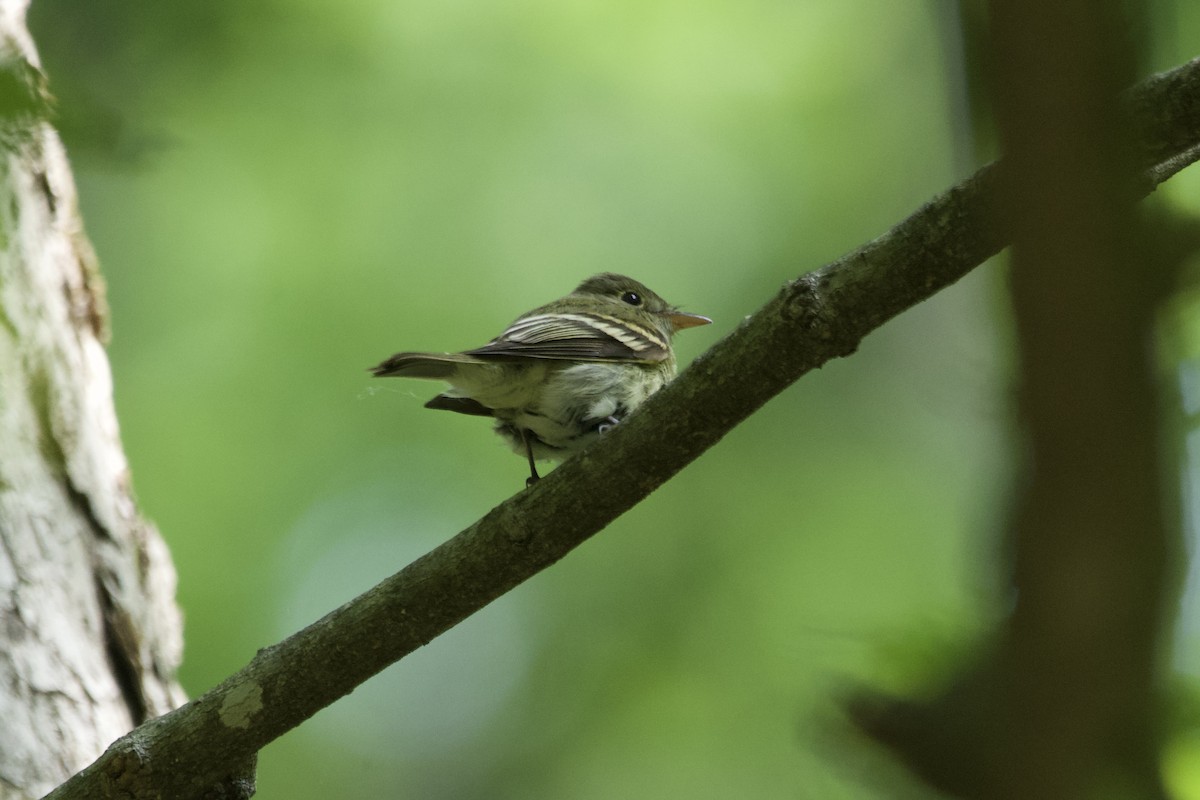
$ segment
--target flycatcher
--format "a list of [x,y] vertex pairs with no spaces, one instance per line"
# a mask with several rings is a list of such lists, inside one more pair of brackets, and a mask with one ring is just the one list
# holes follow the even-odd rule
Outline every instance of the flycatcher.
[[495,418],[495,430],[518,453],[527,457],[531,474],[527,486],[539,480],[535,459],[563,460],[618,423],[677,373],[671,338],[678,330],[711,323],[707,317],[680,311],[636,280],[610,272],[587,278],[571,294],[522,315],[497,337],[480,348],[457,353],[399,352],[372,369],[374,375],[443,380],[452,387],[426,403],[424,407]]

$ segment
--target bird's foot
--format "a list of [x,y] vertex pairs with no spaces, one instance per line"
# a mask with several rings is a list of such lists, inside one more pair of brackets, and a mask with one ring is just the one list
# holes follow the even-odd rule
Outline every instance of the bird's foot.
[[598,421],[594,427],[598,434],[603,434],[617,425],[621,420],[615,416],[609,416]]

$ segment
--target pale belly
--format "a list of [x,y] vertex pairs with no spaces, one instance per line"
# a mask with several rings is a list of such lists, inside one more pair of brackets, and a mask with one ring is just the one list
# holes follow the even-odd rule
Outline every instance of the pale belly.
[[524,454],[526,445],[522,430],[532,433],[531,442],[535,458],[560,460],[574,453],[598,436],[602,429],[623,418],[664,385],[668,377],[660,367],[631,363],[582,363],[563,366],[550,362],[545,366],[538,364],[529,368],[539,371],[537,376],[525,375],[519,384],[531,388],[521,391],[512,390],[510,380],[508,391],[482,392],[471,396],[493,409],[497,422],[496,430],[517,453]]

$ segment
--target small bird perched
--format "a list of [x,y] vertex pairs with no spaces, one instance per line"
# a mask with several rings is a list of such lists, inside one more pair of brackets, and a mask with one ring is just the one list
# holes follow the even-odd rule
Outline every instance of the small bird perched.
[[519,454],[527,456],[531,473],[527,486],[539,480],[535,459],[563,460],[618,423],[675,375],[676,363],[671,341],[673,334],[682,329],[711,323],[707,317],[679,311],[636,280],[618,274],[603,273],[584,280],[571,294],[522,315],[487,345],[460,353],[399,352],[372,369],[373,375],[445,380],[452,387],[426,403],[424,407],[495,418],[495,430]]

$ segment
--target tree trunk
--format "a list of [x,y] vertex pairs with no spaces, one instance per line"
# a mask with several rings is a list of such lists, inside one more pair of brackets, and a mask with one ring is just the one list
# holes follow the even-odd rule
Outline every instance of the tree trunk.
[[46,108],[35,49],[23,22],[28,0],[0,0],[0,82],[20,87],[17,102],[4,95],[0,165],[0,443],[0,721],[0,800],[40,796],[95,759],[112,741],[142,721],[179,705],[185,698],[174,676],[182,651],[181,618],[173,600],[175,574],[160,534],[137,512],[113,406],[109,366],[104,348],[106,321],[103,287],[78,212],[74,184],[61,142],[39,110]]

